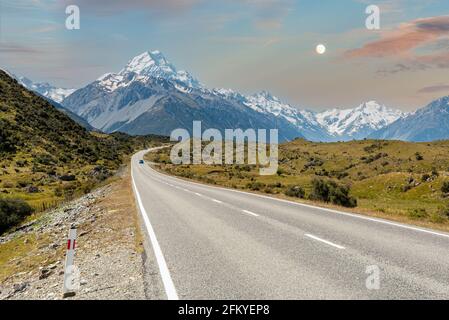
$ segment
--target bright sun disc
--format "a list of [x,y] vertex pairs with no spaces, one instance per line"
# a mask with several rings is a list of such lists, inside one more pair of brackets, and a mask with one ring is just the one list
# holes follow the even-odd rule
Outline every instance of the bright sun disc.
[[325,53],[326,52],[326,48],[323,44],[319,44],[318,46],[317,44],[316,51],[317,53],[321,55]]

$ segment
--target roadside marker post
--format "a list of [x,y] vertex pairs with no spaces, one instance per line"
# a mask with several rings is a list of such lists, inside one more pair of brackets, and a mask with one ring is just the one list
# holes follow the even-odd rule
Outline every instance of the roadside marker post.
[[78,270],[74,264],[74,259],[76,244],[76,237],[77,229],[74,227],[70,227],[67,243],[67,249],[65,265],[64,276],[63,294],[63,298],[70,297],[74,296],[79,286],[78,280],[79,276]]

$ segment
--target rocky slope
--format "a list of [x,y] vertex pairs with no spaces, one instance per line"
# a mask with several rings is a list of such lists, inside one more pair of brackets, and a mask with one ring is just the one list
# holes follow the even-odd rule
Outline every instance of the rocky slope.
[[397,120],[406,116],[406,114],[398,110],[392,109],[380,104],[375,101],[368,101],[370,102],[363,103],[358,107],[354,109],[334,109],[315,114],[316,121],[326,128],[329,135],[335,140],[347,141],[352,139],[359,140],[364,139],[374,132],[383,128],[396,121]]
[[447,96],[434,101],[427,106],[406,117],[402,118],[370,135],[370,138],[377,139],[400,140],[407,141],[424,142],[449,139],[449,96]]
[[74,201],[70,202],[58,209],[46,212],[37,219],[23,226],[20,230],[0,237],[0,299],[42,299],[47,300],[62,299],[63,274],[65,257],[65,247],[68,231],[71,226],[76,226],[78,235],[75,262],[80,271],[80,288],[72,299],[106,299],[110,300],[121,299],[160,299],[164,297],[155,262],[151,250],[145,251],[147,246],[145,238],[141,234],[138,218],[130,183],[129,173],[125,170],[114,182]]
[[313,141],[329,141],[362,139],[377,130],[393,122],[402,116],[401,112],[380,105],[374,102],[368,102],[354,109],[334,110],[318,113],[300,109],[283,102],[278,98],[265,91],[253,95],[247,96],[230,89],[208,89],[187,71],[179,71],[158,51],[143,53],[131,59],[125,67],[117,73],[107,73],[85,87],[75,92],[63,101],[63,105],[78,115],[86,119],[93,127],[108,132],[121,131],[133,134],[142,134],[149,133],[168,134],[177,127],[190,129],[193,120],[202,120],[205,129],[210,128],[222,129],[227,128],[279,128],[281,140],[291,140],[300,136]]
[[284,119],[275,117],[270,114],[261,113],[236,100],[227,99],[203,87],[195,78],[185,71],[177,71],[173,65],[169,63],[161,53],[157,51],[144,53],[132,59],[128,63],[120,72],[106,74],[87,86],[76,91],[63,101],[64,106],[85,119],[94,127],[106,132],[120,131],[135,135],[154,133],[168,135],[175,129],[184,128],[192,132],[192,124],[194,120],[201,120],[203,129],[214,128],[221,130],[239,128],[245,129],[252,128],[268,129],[279,128],[279,140],[290,140],[302,136],[294,126]]

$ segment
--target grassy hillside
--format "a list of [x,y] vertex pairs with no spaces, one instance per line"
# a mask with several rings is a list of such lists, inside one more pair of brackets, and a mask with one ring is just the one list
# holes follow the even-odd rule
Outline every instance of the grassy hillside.
[[132,137],[122,134],[107,135],[88,131],[51,105],[44,99],[25,89],[5,73],[0,70],[0,199],[23,199],[37,211],[42,210],[55,205],[63,200],[72,198],[78,194],[87,192],[93,187],[103,181],[118,169],[127,156],[135,150],[160,143],[164,138],[155,136],[141,137]]
[[[295,198],[310,201],[324,200],[330,204],[343,204],[332,200],[332,195],[326,199],[315,194],[323,194],[323,189],[341,188],[335,192],[339,198],[346,188],[349,197],[355,198],[357,205],[356,211],[403,221],[413,221],[425,224],[446,227],[449,223],[449,141],[426,143],[411,143],[396,141],[357,141],[341,143],[314,143],[301,140],[296,140],[279,146],[279,167],[278,174],[274,176],[260,176],[257,167],[245,165],[221,166],[189,166],[185,165],[177,166],[170,164],[168,149],[147,156],[149,160],[160,163],[160,169],[172,174],[213,184],[271,194],[282,197]],[[342,203],[348,207],[353,207],[355,203],[348,201]]]

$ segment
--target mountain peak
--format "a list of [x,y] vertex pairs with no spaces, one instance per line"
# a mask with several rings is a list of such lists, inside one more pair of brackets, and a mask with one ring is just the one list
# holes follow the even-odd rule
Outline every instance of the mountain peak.
[[265,90],[264,90],[252,96],[258,99],[262,99],[261,98],[268,101],[280,102],[280,100],[276,97],[274,96],[269,92]]
[[153,51],[147,51],[132,58],[125,67],[120,73],[121,74],[125,73],[132,72],[142,75],[153,72],[158,71],[166,73],[176,73],[176,70],[174,66],[170,64],[163,54],[160,51],[157,50]]
[[126,87],[136,81],[145,82],[149,80],[150,78],[167,80],[173,82],[178,90],[186,92],[193,88],[198,89],[202,88],[201,84],[195,78],[185,71],[178,71],[165,57],[158,49],[153,51],[146,51],[132,58],[122,70],[118,73],[107,73],[99,78],[97,80],[100,86],[110,92],[114,91],[119,88]]
[[386,107],[374,100],[371,100],[360,104],[357,110],[381,110]]
[[404,117],[406,114],[401,111],[389,108],[382,104],[380,104],[374,100],[362,103],[356,109],[336,109],[330,110],[317,114],[317,119],[319,123],[328,128],[329,132],[333,135],[339,136],[345,139],[362,138],[372,132],[388,125],[400,118]]

